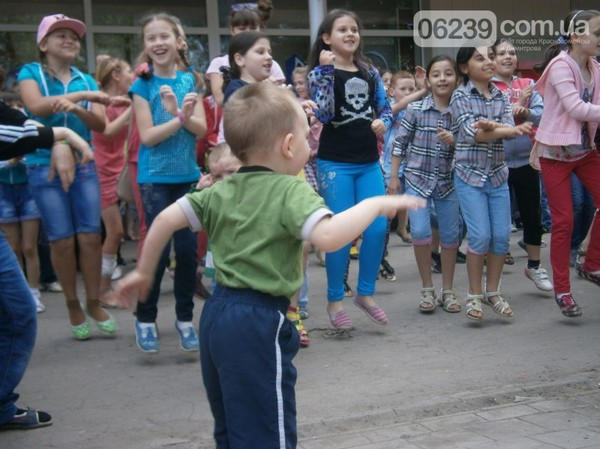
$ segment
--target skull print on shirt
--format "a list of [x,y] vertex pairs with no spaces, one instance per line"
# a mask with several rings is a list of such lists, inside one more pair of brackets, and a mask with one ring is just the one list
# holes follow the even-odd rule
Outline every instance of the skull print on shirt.
[[342,120],[332,121],[333,126],[335,127],[349,123],[353,121],[362,119],[371,122],[373,118],[373,111],[369,99],[369,85],[367,81],[357,77],[352,77],[346,81],[344,87],[345,101],[345,105],[340,107],[340,113]]

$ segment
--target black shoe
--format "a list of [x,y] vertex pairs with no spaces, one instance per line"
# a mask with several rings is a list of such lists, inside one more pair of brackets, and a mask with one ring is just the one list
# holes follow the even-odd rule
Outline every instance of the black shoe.
[[466,263],[466,258],[467,258],[466,254],[465,254],[459,250],[458,249],[456,256],[456,263],[462,264]]
[[47,413],[29,408],[27,409],[18,409],[12,419],[6,423],[0,425],[0,430],[27,430],[52,425],[52,417]]

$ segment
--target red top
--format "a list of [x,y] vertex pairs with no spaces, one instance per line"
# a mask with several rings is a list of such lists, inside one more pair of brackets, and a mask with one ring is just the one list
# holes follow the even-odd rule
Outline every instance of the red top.
[[[127,125],[118,134],[113,137],[108,137],[101,133],[93,132],[93,142],[96,165],[99,173],[105,176],[118,176],[123,169],[125,161],[124,155],[125,143],[127,136]],[[125,106],[114,106],[110,105],[106,107],[106,116],[109,121],[112,121],[119,117],[128,108]]]

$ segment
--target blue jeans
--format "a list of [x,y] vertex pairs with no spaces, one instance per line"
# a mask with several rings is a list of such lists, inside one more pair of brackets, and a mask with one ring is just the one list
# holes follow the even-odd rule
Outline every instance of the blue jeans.
[[[430,198],[427,198],[427,207],[416,210],[409,210],[409,217],[411,225],[411,234],[414,246],[431,244],[432,240],[431,212],[434,205],[435,208],[440,236],[440,241],[442,248],[458,248],[460,229],[460,213],[458,196],[454,190],[444,198],[440,198],[436,189]],[[417,192],[407,185],[406,194],[424,198]]]
[[[196,236],[188,227],[174,233],[173,237],[176,261],[174,285],[174,293],[176,301],[176,320],[188,322],[193,320],[193,295],[195,290],[196,268],[196,256],[197,240]],[[140,184],[140,191],[147,225],[150,226],[159,213],[185,194],[189,192],[191,183],[173,184],[148,184]],[[137,319],[144,323],[152,323],[156,321],[157,311],[157,305],[160,293],[160,284],[169,259],[171,240],[169,240],[160,257],[156,271],[153,285],[145,303],[137,303]]]
[[592,223],[595,211],[594,199],[574,173],[571,173],[571,193],[573,204],[573,232],[571,238],[571,248],[574,249],[578,248],[585,238]]
[[42,221],[50,242],[67,238],[79,233],[101,233],[101,214],[99,185],[94,162],[83,165],[77,164],[75,178],[67,193],[63,189],[59,177],[55,176],[52,181],[48,181],[49,165],[37,165],[28,167],[29,184],[37,205],[40,211]]
[[511,221],[510,206],[510,197],[507,181],[495,188],[488,179],[483,187],[474,187],[462,181],[459,177],[455,175],[454,182],[460,205],[467,228],[468,250],[473,253],[483,255],[490,251],[495,254],[502,255],[508,253]]
[[[317,165],[319,192],[327,205],[335,214],[348,209],[363,200],[372,197],[385,194],[385,190],[381,168],[377,162],[362,164],[332,162],[317,158]],[[375,219],[371,225],[365,229],[359,256],[359,276],[357,290],[358,294],[368,296],[373,295],[375,291],[375,285],[379,263],[382,259],[387,223],[387,218],[382,216]],[[327,301],[341,301],[344,297],[344,275],[349,258],[350,244],[339,250],[326,255],[326,266],[328,286]]]
[[24,221],[39,219],[40,215],[27,183],[21,184],[8,184],[0,183],[0,223],[16,223]]
[[19,396],[14,390],[20,382],[26,370],[36,340],[37,324],[36,307],[25,278],[16,258],[2,232],[0,232],[0,371],[0,425],[12,420],[16,412],[16,402]]

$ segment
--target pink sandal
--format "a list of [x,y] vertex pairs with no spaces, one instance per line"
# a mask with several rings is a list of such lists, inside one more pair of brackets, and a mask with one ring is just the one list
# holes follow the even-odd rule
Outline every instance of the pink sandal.
[[332,315],[329,311],[327,312],[329,316],[330,322],[333,327],[337,329],[352,329],[353,327],[352,320],[346,311],[342,310]]
[[388,325],[388,319],[384,310],[379,306],[371,306],[371,307],[364,305],[356,296],[352,302],[367,315],[371,320],[377,324],[382,325]]

